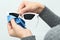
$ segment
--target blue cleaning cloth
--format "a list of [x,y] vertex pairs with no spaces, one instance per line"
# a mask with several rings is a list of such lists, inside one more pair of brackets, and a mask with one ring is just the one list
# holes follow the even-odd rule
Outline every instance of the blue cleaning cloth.
[[25,28],[25,22],[22,21],[25,21],[20,18],[15,18],[15,21],[16,23],[24,28]]
[[11,15],[7,16],[8,23],[9,22],[13,19],[14,19],[16,23],[24,28],[26,28],[25,25],[25,21],[23,19],[22,19]]
[[9,23],[12,19],[17,18],[15,16],[9,15],[8,14],[7,19]]

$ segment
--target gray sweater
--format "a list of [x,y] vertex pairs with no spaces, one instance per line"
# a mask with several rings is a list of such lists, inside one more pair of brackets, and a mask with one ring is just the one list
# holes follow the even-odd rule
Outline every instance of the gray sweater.
[[[60,40],[60,17],[59,17],[52,12],[51,10],[46,7],[44,9],[39,15],[51,28],[51,30],[49,30],[45,36],[44,40]],[[30,36],[28,37],[23,38],[20,40],[36,40],[35,36]]]

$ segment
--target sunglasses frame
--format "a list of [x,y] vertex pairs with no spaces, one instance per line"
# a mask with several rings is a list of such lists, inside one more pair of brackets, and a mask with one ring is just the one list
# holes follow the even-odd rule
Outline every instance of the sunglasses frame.
[[[30,12],[26,12],[28,13],[24,13],[22,16],[18,16],[23,18],[24,20],[25,18],[24,19],[24,15],[31,14],[35,16],[38,15],[38,14]],[[30,18],[32,19],[26,19],[27,20],[31,20],[35,17]]]

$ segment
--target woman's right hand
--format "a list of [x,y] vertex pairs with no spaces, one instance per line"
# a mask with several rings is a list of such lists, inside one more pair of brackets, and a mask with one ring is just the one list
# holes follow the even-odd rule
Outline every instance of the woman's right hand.
[[43,10],[45,6],[40,3],[36,2],[34,2],[24,1],[19,5],[18,12],[21,16],[23,13],[30,12],[39,13]]

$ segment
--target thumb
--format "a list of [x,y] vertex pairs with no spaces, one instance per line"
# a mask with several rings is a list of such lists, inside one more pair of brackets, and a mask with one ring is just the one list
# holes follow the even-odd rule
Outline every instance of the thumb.
[[14,19],[11,20],[11,25],[14,27],[18,26],[17,25]]
[[13,18],[11,21],[11,24],[14,30],[20,29],[24,29],[19,25],[18,26]]

